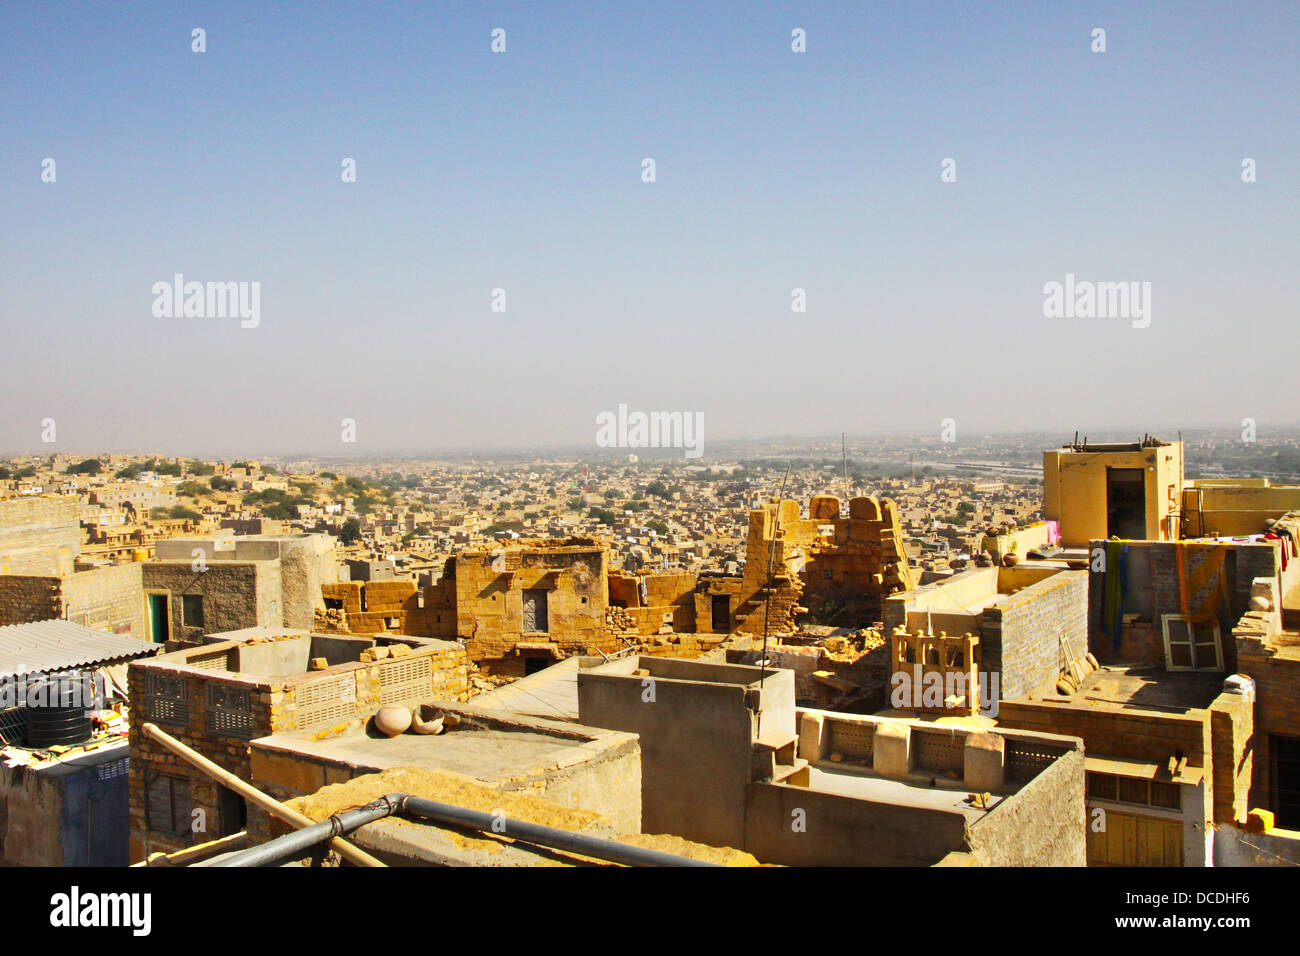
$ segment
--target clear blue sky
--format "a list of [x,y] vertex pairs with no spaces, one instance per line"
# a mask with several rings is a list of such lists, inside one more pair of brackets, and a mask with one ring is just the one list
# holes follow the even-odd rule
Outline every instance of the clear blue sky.
[[[340,451],[340,418],[357,419],[358,451],[594,441],[596,413],[617,407],[704,412],[706,440],[786,433],[938,432],[941,418],[956,418],[959,435],[991,430],[1218,425],[1296,421],[1288,362],[1300,335],[1300,5],[1293,3],[728,3],[659,3],[5,4],[0,11],[0,284],[5,334],[0,354],[0,450],[40,450],[40,419],[57,420],[60,450],[143,449],[192,454]],[[187,279],[261,282],[261,326],[243,330],[236,319],[154,318],[151,287],[180,271]],[[1152,282],[1152,322],[1044,318],[1042,285],[1065,277]],[[790,312],[791,288],[807,289],[808,313]],[[1241,183],[1242,158],[1258,161],[1258,183]],[[957,183],[940,183],[940,162],[957,159]],[[658,182],[641,183],[641,158],[655,158]],[[340,182],[342,158],[356,158],[357,183]],[[191,28],[206,29],[207,53],[191,53]],[[41,183],[42,158],[56,159],[57,183]],[[507,30],[507,53],[490,52],[494,27]],[[507,290],[506,314],[489,310],[494,287]],[[1090,51],[1092,28],[1106,29],[1107,52]],[[791,52],[793,28],[807,30],[807,53]]]

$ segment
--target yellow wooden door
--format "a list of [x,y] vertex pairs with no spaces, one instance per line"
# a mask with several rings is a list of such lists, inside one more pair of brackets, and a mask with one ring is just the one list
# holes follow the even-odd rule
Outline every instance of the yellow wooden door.
[[1106,809],[1103,827],[1095,830],[1090,824],[1087,841],[1088,866],[1132,866],[1155,867],[1182,865],[1182,821],[1131,815]]

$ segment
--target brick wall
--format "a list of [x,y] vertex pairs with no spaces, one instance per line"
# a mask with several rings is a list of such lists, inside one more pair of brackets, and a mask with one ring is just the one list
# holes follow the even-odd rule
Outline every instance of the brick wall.
[[1249,792],[1253,776],[1254,752],[1252,739],[1254,731],[1254,706],[1252,701],[1241,695],[1224,693],[1217,698],[1210,708],[1213,761],[1213,816],[1216,823],[1244,822],[1249,809]]
[[78,572],[62,579],[62,597],[67,616],[70,620],[91,627],[144,640],[149,640],[145,619],[141,563],[131,563]]
[[1256,693],[1254,716],[1253,777],[1250,803],[1252,807],[1272,807],[1270,793],[1271,735],[1300,737],[1300,656],[1294,647],[1280,647],[1275,644],[1279,623],[1276,615],[1251,612],[1243,616],[1233,634],[1238,660],[1238,672],[1254,680]]
[[1018,698],[1046,684],[1054,683],[1063,660],[1062,639],[1068,640],[1072,658],[1087,653],[1087,620],[1088,574],[1083,571],[1062,571],[1003,600],[983,612],[980,625],[980,669],[990,673],[1000,673],[1000,695],[1003,700]]
[[[136,861],[151,852],[166,851],[220,837],[220,785],[143,734],[139,727],[149,721],[243,780],[252,779],[248,741],[277,732],[321,728],[328,730],[368,720],[384,702],[408,703],[444,700],[465,701],[468,697],[468,669],[463,646],[439,641],[422,645],[412,642],[412,650],[398,657],[353,664],[285,677],[254,677],[218,670],[232,664],[237,642],[224,642],[178,652],[129,668],[129,692],[135,709],[130,735],[131,858]],[[151,831],[147,825],[145,796],[149,781],[161,774],[189,780],[191,805],[207,829],[180,837]],[[214,730],[208,722],[214,688],[248,694],[249,726],[237,733]],[[185,714],[179,721],[166,719],[163,707],[149,700],[150,673],[180,682]],[[324,682],[346,682],[348,692],[337,696],[347,707],[333,709],[328,715],[309,709],[310,696],[319,696]],[[385,673],[408,672],[416,659],[429,660],[429,683],[414,687],[401,680],[385,680]]]
[[1163,765],[1178,750],[1187,756],[1189,766],[1208,768],[1212,759],[1208,712],[1194,710],[1185,715],[1162,714],[1136,710],[1100,710],[1085,706],[1016,700],[1002,700],[997,721],[1002,726],[1081,737],[1089,755],[1125,758]]
[[79,522],[80,504],[76,496],[48,497],[40,496],[0,500],[0,573],[36,575],[53,575],[70,572],[73,558],[80,553],[81,531]]
[[51,576],[0,575],[0,625],[6,625],[53,619],[62,616],[62,607],[60,578]]
[[[1127,557],[1127,583],[1122,608],[1123,613],[1138,615],[1135,625],[1125,627],[1119,649],[1115,649],[1110,624],[1104,621],[1104,572],[1090,571],[1088,624],[1091,650],[1102,662],[1145,663],[1163,663],[1162,615],[1182,613],[1177,551],[1180,545],[1173,542],[1130,542]],[[1239,669],[1234,642],[1228,636],[1237,621],[1248,608],[1252,581],[1256,577],[1275,578],[1280,568],[1280,558],[1275,544],[1267,542],[1227,546],[1223,570],[1226,579],[1227,601],[1220,601],[1218,611],[1225,672],[1232,673]],[[1104,547],[1105,541],[1095,540],[1089,543],[1089,550]]]
[[[271,733],[271,701],[283,689],[268,682],[231,675],[217,675],[196,668],[166,663],[166,656],[142,665],[133,663],[128,670],[129,696],[134,709],[130,732],[130,758],[129,781],[132,861],[138,861],[153,852],[166,852],[222,836],[220,784],[144,735],[140,727],[151,720],[169,734],[242,779],[249,779],[248,739]],[[189,809],[201,811],[191,815],[191,830],[183,836],[150,831],[146,813],[146,790],[159,774],[189,781]],[[219,686],[247,692],[250,696],[251,727],[245,736],[219,735],[208,729],[209,686]],[[150,706],[148,691],[150,673],[179,681],[186,705],[182,721],[160,719],[160,713]],[[201,649],[205,653],[192,655],[201,661],[219,655],[234,644],[220,644]]]

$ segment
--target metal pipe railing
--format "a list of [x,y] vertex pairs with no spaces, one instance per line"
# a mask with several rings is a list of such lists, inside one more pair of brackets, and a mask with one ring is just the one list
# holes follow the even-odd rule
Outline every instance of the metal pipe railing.
[[555,849],[565,850],[597,859],[632,866],[710,867],[719,865],[650,849],[633,846],[607,839],[526,822],[442,803],[410,795],[402,795],[402,813],[408,817],[468,828]]
[[366,824],[399,812],[401,804],[386,796],[364,806],[344,811],[325,820],[248,849],[224,855],[195,865],[221,867],[249,867],[273,865],[296,858],[317,845],[348,833]]
[[262,866],[283,862],[301,855],[311,848],[366,824],[391,815],[466,828],[553,849],[563,850],[596,859],[631,866],[711,867],[720,865],[621,843],[608,839],[526,822],[405,794],[389,794],[365,806],[341,812],[328,819],[250,849],[222,856],[196,865],[209,866]]

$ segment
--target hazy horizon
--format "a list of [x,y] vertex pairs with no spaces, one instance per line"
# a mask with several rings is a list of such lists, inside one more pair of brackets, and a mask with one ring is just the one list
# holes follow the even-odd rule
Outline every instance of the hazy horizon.
[[[592,443],[539,443],[508,445],[485,441],[461,446],[372,448],[351,446],[308,449],[179,450],[172,448],[75,448],[65,444],[36,446],[25,450],[0,450],[0,460],[30,457],[119,455],[128,456],[160,456],[203,460],[278,459],[327,459],[370,461],[404,458],[438,460],[442,457],[522,457],[530,455],[581,456],[596,459],[625,458],[629,454],[656,461],[682,459],[680,448],[598,448]],[[977,441],[1044,439],[1043,450],[1067,444],[1074,438],[1074,429],[1059,434],[1052,428],[976,433],[959,437],[954,443],[942,443],[937,427],[927,435],[913,432],[846,432],[844,437],[852,456],[854,447],[865,442],[891,442],[893,454],[902,454],[910,442],[919,452],[931,448],[957,454]],[[686,464],[721,460],[750,446],[784,443],[801,446],[811,444],[817,452],[840,454],[841,435],[822,433],[707,438],[703,457]],[[1233,441],[1240,431],[1238,427],[1195,426],[1163,430],[1149,427],[1127,428],[1078,428],[1079,439],[1096,443],[1136,441],[1146,434],[1165,441],[1178,440],[1180,430],[1184,438],[1195,439],[1216,435]],[[1272,434],[1300,441],[1300,422],[1264,425],[1259,428],[1259,444],[1264,445]]]

